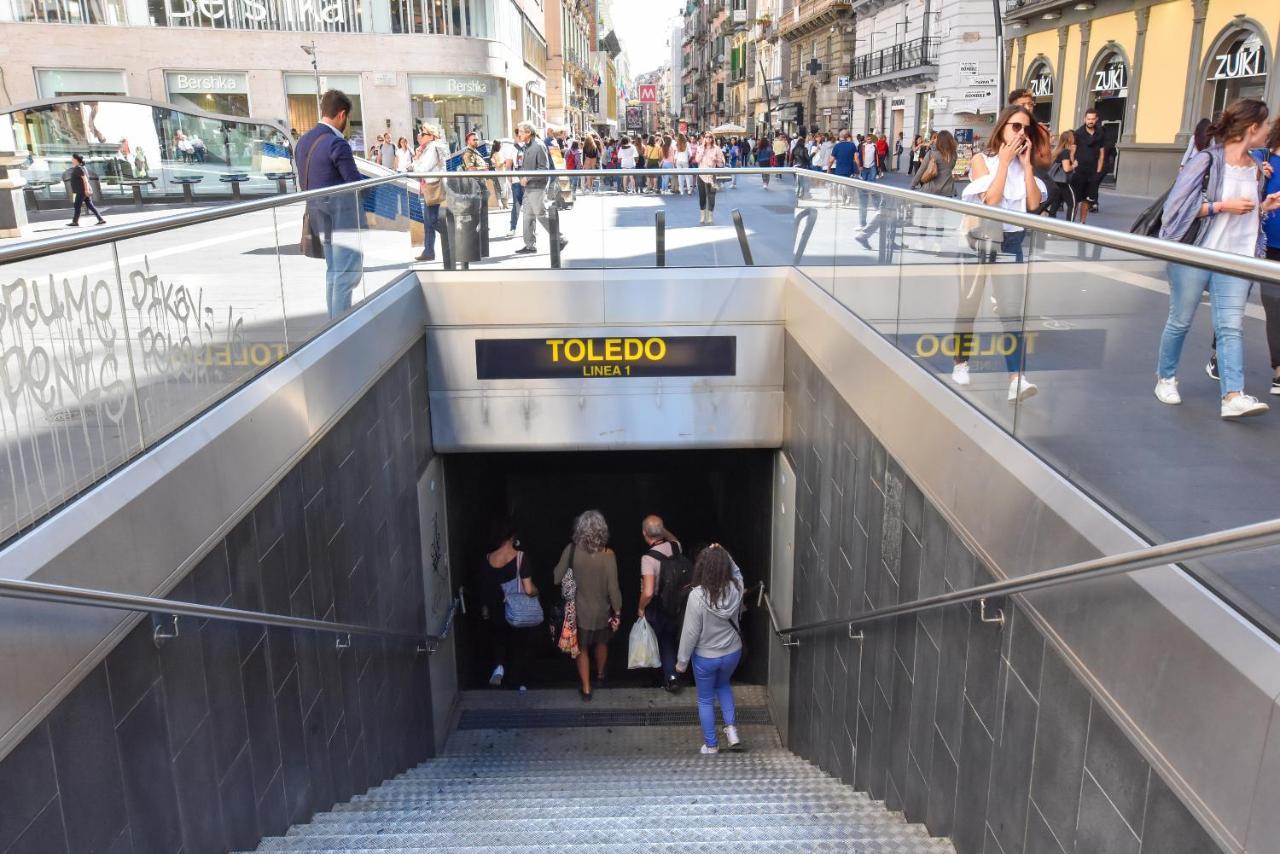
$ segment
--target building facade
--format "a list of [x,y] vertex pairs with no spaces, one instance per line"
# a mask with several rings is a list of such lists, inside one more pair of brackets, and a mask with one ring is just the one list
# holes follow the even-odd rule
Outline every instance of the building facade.
[[[837,85],[847,92],[842,98],[842,114],[853,132],[888,135],[892,151],[899,138],[908,150],[914,136],[945,129],[951,131],[964,146],[987,136],[1001,107],[999,44],[992,7],[987,0],[863,0],[855,3],[854,58]],[[904,171],[909,158],[900,158],[891,165]]]
[[778,25],[779,36],[788,45],[788,60],[782,70],[787,82],[787,95],[781,99],[777,124],[789,132],[805,132],[815,129],[825,131],[848,125],[841,117],[848,106],[848,93],[840,88],[841,79],[853,58],[856,27],[852,0],[792,0],[783,4]]
[[580,134],[594,127],[600,113],[597,52],[596,9],[588,0],[546,0],[546,29],[548,46],[547,101],[548,122],[573,134]]
[[[514,121],[544,115],[546,50],[541,0],[373,0],[360,4],[339,1],[265,0],[233,4],[224,0],[109,0],[103,3],[56,0],[45,3],[0,2],[0,27],[6,47],[4,96],[10,106],[63,95],[124,95],[274,123],[303,132],[317,121],[316,88],[340,88],[353,97],[352,138],[359,145],[377,133],[412,137],[416,125],[426,120],[440,123],[453,146],[471,129],[488,138],[510,134]],[[182,41],[168,37],[182,29]]]
[[1010,88],[1030,88],[1037,98],[1037,113],[1055,132],[1080,125],[1086,108],[1094,108],[1117,155],[1110,176],[1119,192],[1158,195],[1170,185],[1194,127],[1201,118],[1211,118],[1234,99],[1249,97],[1264,99],[1275,116],[1280,110],[1280,67],[1276,57],[1280,20],[1274,0],[1173,0],[1166,2],[1126,0],[1074,3],[1067,0],[1008,0],[1004,17]]

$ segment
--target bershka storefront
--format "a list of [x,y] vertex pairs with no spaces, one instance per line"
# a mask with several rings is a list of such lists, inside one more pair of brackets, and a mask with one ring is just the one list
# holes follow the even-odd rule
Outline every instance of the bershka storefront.
[[165,77],[168,100],[179,107],[185,106],[216,114],[247,117],[251,115],[247,73],[230,71],[184,71],[167,71]]
[[427,121],[441,126],[451,150],[460,150],[467,132],[476,131],[484,141],[508,134],[505,84],[497,78],[478,76],[408,75],[412,113],[415,127]]

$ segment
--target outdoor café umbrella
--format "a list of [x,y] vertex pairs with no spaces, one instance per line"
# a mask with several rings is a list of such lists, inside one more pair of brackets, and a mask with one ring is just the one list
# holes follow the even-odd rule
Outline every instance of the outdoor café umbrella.
[[715,127],[711,129],[710,133],[717,136],[724,135],[741,135],[746,134],[747,130],[743,126],[732,123],[727,123]]

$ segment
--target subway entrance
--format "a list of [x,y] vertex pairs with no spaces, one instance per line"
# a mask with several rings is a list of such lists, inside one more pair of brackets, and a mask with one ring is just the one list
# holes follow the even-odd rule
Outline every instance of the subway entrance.
[[[623,602],[621,626],[608,645],[607,684],[631,687],[658,686],[659,670],[626,670],[627,640],[637,614],[641,583],[640,560],[648,547],[641,535],[641,522],[647,514],[659,514],[690,556],[713,541],[728,548],[741,568],[749,591],[768,575],[773,450],[737,450],[565,452],[458,454],[444,456],[450,555],[455,581],[466,588],[469,613],[458,625],[457,658],[460,689],[486,687],[494,660],[495,614],[481,615],[484,585],[495,581],[486,559],[505,519],[514,524],[529,573],[537,586],[546,615],[562,597],[551,576],[579,513],[592,508],[601,512],[609,525],[609,544],[617,556],[619,586]],[[527,635],[531,646],[525,682],[530,689],[577,685],[573,660],[555,648],[549,627]],[[767,677],[766,615],[754,613],[755,597],[748,596],[749,608],[741,623],[747,649],[735,679],[762,684]]]

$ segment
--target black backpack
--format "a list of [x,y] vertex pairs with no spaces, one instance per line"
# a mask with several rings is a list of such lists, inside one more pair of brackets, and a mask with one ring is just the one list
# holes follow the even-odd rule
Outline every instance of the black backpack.
[[655,548],[648,550],[647,555],[659,561],[661,567],[657,595],[659,610],[666,618],[677,620],[682,616],[692,587],[693,573],[693,564],[683,553],[678,543],[671,541],[672,555],[668,556]]

